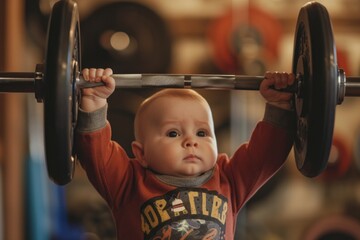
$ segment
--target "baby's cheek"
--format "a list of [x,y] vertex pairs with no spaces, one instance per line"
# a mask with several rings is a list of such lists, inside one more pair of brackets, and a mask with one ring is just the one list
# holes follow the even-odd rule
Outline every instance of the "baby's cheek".
[[218,157],[218,152],[216,147],[214,148],[213,146],[210,150],[209,148],[209,152],[211,153],[210,157],[212,165],[215,165]]

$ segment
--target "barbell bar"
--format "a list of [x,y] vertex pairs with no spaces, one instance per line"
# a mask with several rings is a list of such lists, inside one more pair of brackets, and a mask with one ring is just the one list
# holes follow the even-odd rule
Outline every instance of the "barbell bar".
[[[179,74],[113,74],[112,76],[115,81],[115,88],[157,88],[168,88],[172,87],[177,88],[200,88],[209,89],[232,90],[259,90],[260,85],[265,76],[231,75],[201,74],[189,74],[185,75]],[[36,93],[35,82],[38,80],[43,81],[43,72],[0,72],[0,92],[4,93],[8,92],[27,93]],[[360,76],[346,76],[341,73],[342,69],[339,69],[338,83],[338,88],[344,90],[339,92],[339,98],[343,98],[346,96],[360,96]],[[102,83],[91,83],[87,81],[78,73],[79,77],[76,80],[76,84],[79,89],[96,87],[102,85]],[[284,91],[296,93],[298,86],[296,83],[288,88]],[[297,77],[297,81],[300,81]]]
[[[309,2],[300,9],[296,25],[292,71],[296,76],[296,84],[285,91],[294,92],[294,104],[296,112],[296,134],[294,144],[295,159],[297,167],[302,174],[309,177],[314,177],[318,175],[325,169],[330,152],[334,125],[335,107],[343,102],[344,96],[360,96],[360,77],[347,77],[342,69],[337,67],[336,50],[329,14],[324,6],[316,2]],[[37,64],[35,72],[6,72],[0,73],[0,92],[34,92],[38,102],[44,102],[45,148],[48,175],[56,184],[63,185],[71,181],[74,172],[76,151],[73,146],[73,136],[76,125],[79,93],[81,88],[94,87],[99,85],[86,82],[80,74],[80,27],[77,3],[71,0],[57,1],[53,7],[50,17],[47,38],[47,46],[44,64]],[[184,88],[258,90],[264,76],[224,75],[200,74],[191,75],[171,74],[113,74],[117,88],[169,87]]]
[[[111,76],[115,79],[115,88],[153,88],[157,87],[162,88],[198,88],[232,90],[258,90],[262,80],[264,79],[264,76],[231,75],[199,74],[187,75],[175,74],[114,74]],[[35,84],[36,80],[35,79],[42,81],[43,75],[41,72],[0,72],[0,92],[36,92]],[[102,85],[102,83],[92,83],[85,81],[81,74],[77,73],[78,77],[76,77],[76,85],[78,89],[87,88],[91,88]],[[291,87],[287,91],[294,92]]]

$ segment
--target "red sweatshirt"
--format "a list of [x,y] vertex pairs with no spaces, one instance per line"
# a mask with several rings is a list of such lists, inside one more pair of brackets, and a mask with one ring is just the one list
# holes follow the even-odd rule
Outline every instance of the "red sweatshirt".
[[111,139],[111,129],[109,124],[106,120],[106,108],[96,113],[79,113],[78,127],[76,141],[78,156],[92,184],[107,202],[112,212],[116,224],[118,239],[234,239],[236,216],[241,208],[266,181],[278,171],[285,161],[292,146],[293,140],[293,113],[268,106],[263,122],[259,122],[254,131],[249,142],[241,145],[231,158],[224,154],[220,154],[215,167],[199,177],[181,179],[177,177],[159,175],[141,166],[136,159],[129,158],[123,148]]

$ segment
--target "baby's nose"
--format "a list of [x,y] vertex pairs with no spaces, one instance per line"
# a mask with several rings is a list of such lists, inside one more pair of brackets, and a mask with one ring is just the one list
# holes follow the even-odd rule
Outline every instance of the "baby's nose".
[[197,147],[198,145],[198,143],[195,138],[191,137],[186,137],[183,144],[185,148],[186,147]]

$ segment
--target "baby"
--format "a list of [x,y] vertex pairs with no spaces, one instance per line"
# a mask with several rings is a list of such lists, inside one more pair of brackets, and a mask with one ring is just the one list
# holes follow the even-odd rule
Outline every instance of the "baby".
[[118,239],[234,239],[236,217],[241,208],[269,178],[277,172],[285,161],[292,146],[294,134],[294,113],[291,109],[292,94],[274,90],[284,88],[294,83],[294,74],[267,72],[260,86],[260,92],[267,102],[264,118],[256,126],[249,141],[241,145],[231,157],[218,153],[211,110],[206,100],[195,91],[187,89],[168,89],[159,91],[147,99],[140,105],[135,118],[135,139],[132,143],[134,158],[130,158],[119,144],[111,140],[111,128],[106,118],[107,106],[107,99],[115,89],[115,82],[111,75],[112,69],[83,69],[83,75],[86,80],[93,82],[104,82],[104,86],[82,90],[82,97],[79,111],[76,144],[79,159],[91,182],[108,204],[112,212],[117,229]]

